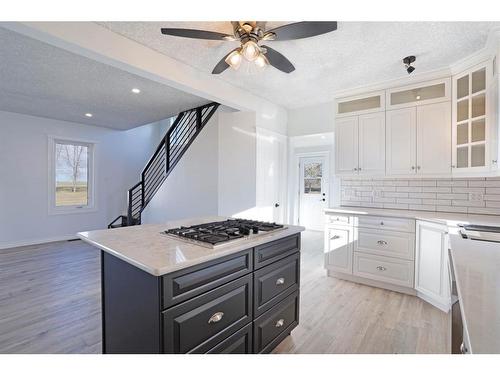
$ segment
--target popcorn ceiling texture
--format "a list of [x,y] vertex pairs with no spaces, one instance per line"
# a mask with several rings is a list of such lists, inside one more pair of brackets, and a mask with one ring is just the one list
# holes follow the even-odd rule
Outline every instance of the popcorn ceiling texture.
[[384,179],[347,177],[341,179],[341,206],[350,206],[381,208],[466,213],[477,214],[489,214],[500,215],[500,177],[485,178],[429,179]]

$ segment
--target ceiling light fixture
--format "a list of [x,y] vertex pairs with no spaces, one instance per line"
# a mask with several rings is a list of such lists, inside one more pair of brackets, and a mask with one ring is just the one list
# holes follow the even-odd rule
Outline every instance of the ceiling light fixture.
[[91,113],[85,113],[85,116],[89,118],[93,117],[93,114]]
[[241,50],[236,50],[229,54],[225,60],[226,63],[232,68],[236,70],[238,70],[241,64],[242,60],[242,55],[240,51]]
[[135,94],[139,94],[141,91],[141,90],[137,88],[134,88],[130,91]]
[[405,66],[407,73],[410,74],[415,70],[415,67],[414,67],[410,65],[416,61],[416,57],[412,55],[410,56],[408,56],[403,59],[403,63]]
[[268,60],[263,53],[260,53],[258,57],[254,61],[256,65],[260,68],[264,68],[265,66],[269,65],[269,61]]
[[254,61],[258,58],[261,53],[260,48],[257,44],[257,43],[251,40],[249,40],[244,44],[242,49],[242,53],[246,60],[250,61]]

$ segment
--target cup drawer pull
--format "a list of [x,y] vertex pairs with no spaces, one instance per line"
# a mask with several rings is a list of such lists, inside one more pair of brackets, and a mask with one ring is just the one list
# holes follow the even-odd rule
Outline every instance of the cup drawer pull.
[[285,282],[285,280],[282,276],[280,279],[279,277],[276,281],[276,285],[283,285]]
[[336,240],[341,238],[341,236],[337,235],[335,235],[330,238],[332,240]]
[[221,321],[224,315],[224,313],[222,312],[216,312],[216,313],[212,315],[208,321],[209,324],[213,323],[217,323],[217,322]]
[[387,241],[382,240],[378,240],[377,243],[378,245],[383,246],[387,245],[388,244]]
[[280,319],[276,322],[275,327],[277,327],[278,328],[283,326],[285,321],[283,320],[285,319]]
[[377,266],[376,269],[380,271],[385,271],[386,269],[386,267],[382,266]]

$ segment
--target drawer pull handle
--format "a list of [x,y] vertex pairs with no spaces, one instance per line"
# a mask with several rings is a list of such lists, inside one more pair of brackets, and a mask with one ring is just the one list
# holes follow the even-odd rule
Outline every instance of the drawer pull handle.
[[224,315],[224,313],[222,312],[216,312],[216,313],[212,315],[208,321],[209,324],[213,323],[217,323],[217,322],[221,321]]
[[386,269],[386,267],[381,266],[377,266],[376,269],[380,271],[385,271]]
[[280,319],[276,322],[275,327],[279,327],[278,328],[283,326],[284,324],[284,319]]
[[381,220],[380,225],[383,226],[384,224],[383,220],[382,222]]
[[276,285],[283,285],[285,283],[285,279],[283,278],[278,278],[276,281]]
[[335,235],[330,238],[332,240],[336,240],[342,238],[338,235]]
[[378,245],[383,246],[387,245],[388,243],[386,241],[382,240],[378,240],[377,243]]

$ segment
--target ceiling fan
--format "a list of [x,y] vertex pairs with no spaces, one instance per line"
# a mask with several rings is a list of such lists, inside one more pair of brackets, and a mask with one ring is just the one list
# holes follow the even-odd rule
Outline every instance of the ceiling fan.
[[240,41],[240,46],[232,50],[217,63],[211,74],[219,74],[231,67],[236,70],[240,67],[243,58],[254,63],[261,68],[270,65],[285,73],[290,73],[294,71],[295,67],[284,55],[270,47],[265,45],[258,45],[262,41],[285,41],[311,37],[337,30],[337,22],[334,21],[330,22],[298,22],[285,25],[269,30],[265,30],[265,22],[259,21],[232,21],[233,35],[210,31],[178,28],[162,28],[161,32],[165,35],[190,38],[211,40],[230,41]]

